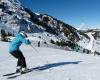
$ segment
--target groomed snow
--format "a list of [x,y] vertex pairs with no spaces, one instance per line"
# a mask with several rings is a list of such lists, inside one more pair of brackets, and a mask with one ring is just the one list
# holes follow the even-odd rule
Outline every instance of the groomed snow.
[[[73,51],[66,51],[58,49],[48,48],[42,48],[34,47],[40,52],[38,53],[30,46],[23,45],[22,47],[21,45],[21,50],[22,50],[26,58],[27,64],[29,68],[31,68],[40,67],[40,71],[33,71],[29,73],[25,74],[14,79],[11,80],[100,80],[100,56],[95,56],[87,54],[78,53]],[[7,80],[7,77],[5,77],[1,76],[7,73],[14,72],[16,68],[16,59],[11,56],[8,52],[8,48],[9,44],[8,42],[0,42],[0,80]]]

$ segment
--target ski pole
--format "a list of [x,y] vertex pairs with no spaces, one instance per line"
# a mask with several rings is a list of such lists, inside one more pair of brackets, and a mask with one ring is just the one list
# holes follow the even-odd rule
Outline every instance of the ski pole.
[[[38,53],[40,52],[36,49],[36,48],[32,46],[32,44],[29,45]],[[46,64],[49,64],[49,62],[50,61],[46,60]],[[39,55],[41,58],[43,57]],[[40,66],[40,65],[39,64],[39,66]]]
[[40,52],[30,44],[31,47],[38,53]]

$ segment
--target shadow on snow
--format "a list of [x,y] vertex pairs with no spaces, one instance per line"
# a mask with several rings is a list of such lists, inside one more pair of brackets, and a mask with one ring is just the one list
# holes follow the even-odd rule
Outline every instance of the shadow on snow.
[[66,65],[71,64],[78,64],[83,61],[75,61],[73,62],[63,62],[55,63],[47,64],[43,66],[32,68],[32,70],[36,69],[41,71],[49,69],[55,67]]

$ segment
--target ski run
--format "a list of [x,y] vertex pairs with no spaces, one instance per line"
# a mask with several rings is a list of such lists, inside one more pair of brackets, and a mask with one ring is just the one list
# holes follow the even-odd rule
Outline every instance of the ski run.
[[[35,68],[39,67],[39,70],[33,71],[23,75],[17,77],[11,80],[100,80],[100,56],[96,55],[97,56],[93,56],[93,54],[85,54],[72,51],[68,51],[57,49],[50,48],[34,47],[39,51],[37,53],[31,46],[27,46],[23,45],[22,47],[21,45],[21,52],[22,50],[24,55],[25,55],[28,67],[29,68]],[[16,62],[17,60],[11,56],[8,52],[9,42],[0,42],[0,80],[8,80],[6,76],[2,76],[5,74],[15,72]]]

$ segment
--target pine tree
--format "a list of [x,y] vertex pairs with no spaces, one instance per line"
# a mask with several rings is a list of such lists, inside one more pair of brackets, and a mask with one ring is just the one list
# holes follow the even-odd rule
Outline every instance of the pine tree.
[[1,29],[1,41],[7,41],[7,35],[4,29]]
[[55,44],[54,40],[51,39],[50,42],[53,44]]

